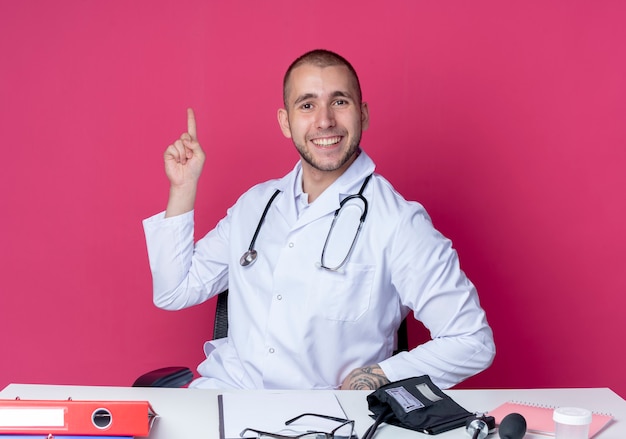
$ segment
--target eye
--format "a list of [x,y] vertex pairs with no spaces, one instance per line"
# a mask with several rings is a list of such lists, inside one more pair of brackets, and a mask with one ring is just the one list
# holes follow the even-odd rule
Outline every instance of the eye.
[[299,107],[303,110],[310,110],[314,107],[313,106],[312,104],[307,102],[308,103],[304,103]]
[[349,104],[349,102],[347,100],[343,99],[339,99],[334,102],[335,107],[336,106],[344,106]]

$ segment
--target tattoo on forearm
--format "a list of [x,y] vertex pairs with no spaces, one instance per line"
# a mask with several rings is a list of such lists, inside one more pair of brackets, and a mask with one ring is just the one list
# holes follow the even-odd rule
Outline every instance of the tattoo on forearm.
[[377,365],[373,366],[367,366],[354,371],[350,379],[349,386],[349,390],[374,390],[390,382],[385,376],[381,368]]

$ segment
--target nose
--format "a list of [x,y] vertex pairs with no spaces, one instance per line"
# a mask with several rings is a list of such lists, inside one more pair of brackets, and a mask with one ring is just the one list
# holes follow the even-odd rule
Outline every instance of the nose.
[[318,129],[326,129],[335,126],[335,120],[334,113],[333,109],[329,106],[320,106],[317,112],[316,116],[316,124]]

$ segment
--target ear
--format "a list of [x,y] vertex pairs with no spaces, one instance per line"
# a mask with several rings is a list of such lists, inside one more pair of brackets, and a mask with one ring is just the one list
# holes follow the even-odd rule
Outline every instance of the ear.
[[361,106],[361,116],[362,130],[366,130],[369,126],[369,108],[367,103],[362,101]]
[[292,137],[290,127],[287,109],[281,108],[278,111],[277,116],[279,124],[280,127],[282,132],[285,137],[290,138]]

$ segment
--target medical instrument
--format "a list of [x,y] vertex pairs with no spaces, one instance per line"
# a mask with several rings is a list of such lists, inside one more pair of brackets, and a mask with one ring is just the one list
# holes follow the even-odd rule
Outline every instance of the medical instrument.
[[248,249],[242,256],[240,259],[240,264],[245,267],[251,265],[256,261],[258,253],[254,248],[255,243],[260,230],[269,209],[271,205],[276,197],[280,192],[280,190],[276,190],[268,202],[263,212],[256,229]]
[[[330,271],[338,271],[346,262],[353,249],[363,224],[367,215],[368,207],[367,199],[363,196],[363,192],[372,175],[371,173],[364,181],[358,193],[347,197],[340,202],[340,207],[335,211],[333,219],[323,247],[320,262],[320,267]],[[337,265],[333,267],[327,266],[325,262],[325,255],[327,248],[327,246],[333,231],[338,217],[342,209],[348,201],[358,199],[363,202],[363,212],[360,217],[359,224],[349,249],[344,259]]]
[[[333,219],[323,247],[319,267],[331,271],[337,271],[345,264],[355,245],[358,236],[367,215],[368,207],[367,199],[363,196],[363,192],[373,174],[369,174],[364,181],[358,193],[349,196],[340,202],[339,208],[335,210]],[[344,259],[338,265],[331,267],[326,265],[325,260],[325,256],[328,244],[336,223],[338,217],[346,203],[356,199],[363,202],[363,211],[359,219],[359,224],[349,249]],[[241,266],[245,267],[249,266],[255,262],[258,256],[258,252],[254,248],[259,233],[268,211],[274,200],[281,190],[276,190],[266,205],[255,231],[249,246],[248,250],[244,253],[240,259]]]

